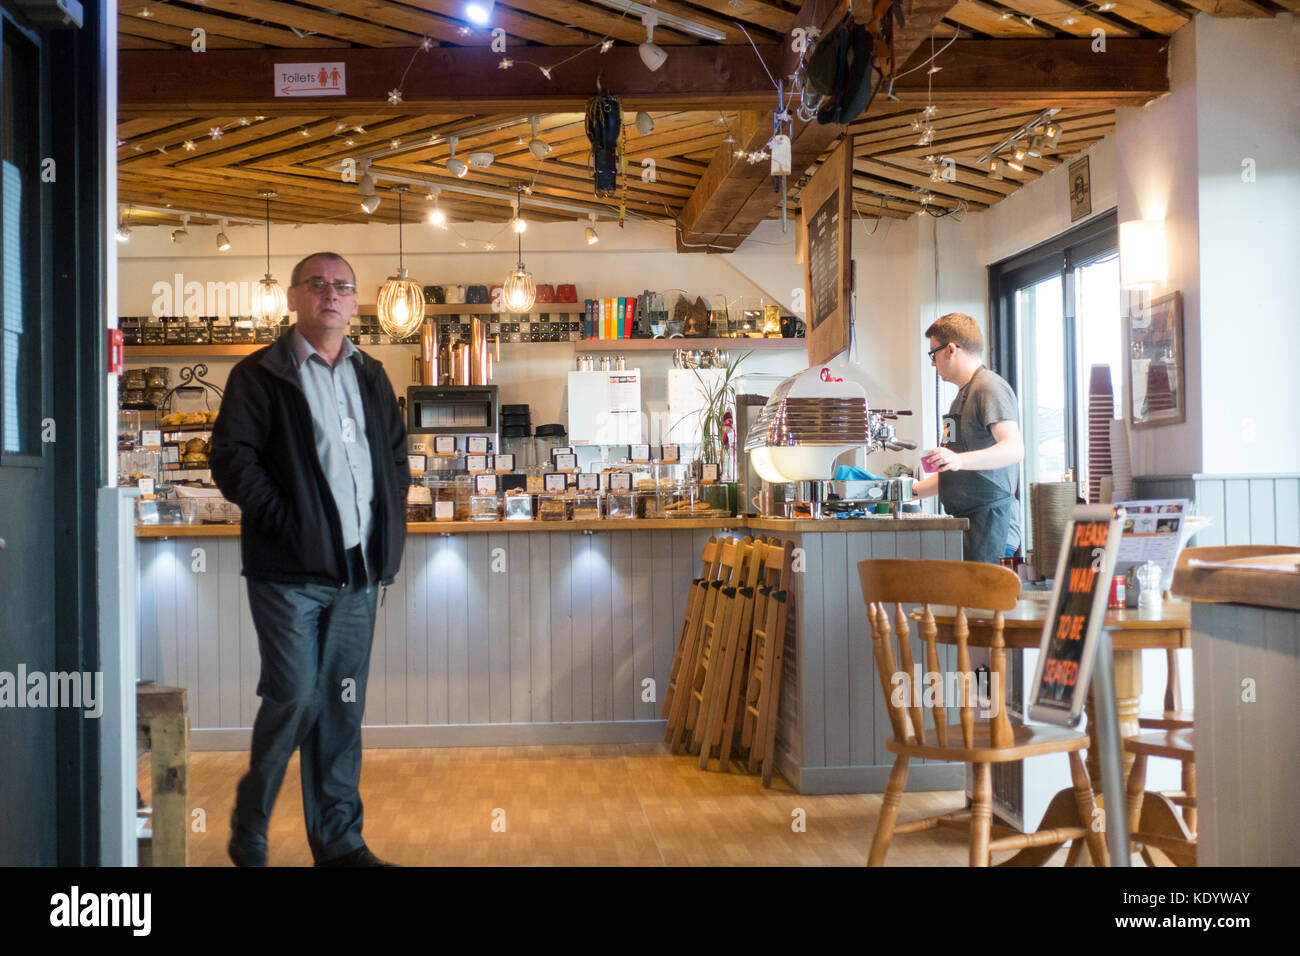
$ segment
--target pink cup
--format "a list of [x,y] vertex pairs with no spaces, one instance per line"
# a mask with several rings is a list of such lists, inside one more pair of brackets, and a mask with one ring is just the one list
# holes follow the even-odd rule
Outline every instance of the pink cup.
[[926,474],[934,473],[938,469],[932,465],[928,455],[922,457],[921,462],[923,470]]

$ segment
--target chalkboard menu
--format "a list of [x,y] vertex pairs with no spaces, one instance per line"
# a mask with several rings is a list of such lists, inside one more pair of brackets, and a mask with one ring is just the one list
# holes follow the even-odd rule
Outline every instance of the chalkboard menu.
[[1125,510],[1108,505],[1077,506],[1066,529],[1057,565],[1054,590],[1044,626],[1030,699],[1029,716],[1033,720],[1072,726],[1078,722],[1085,701],[1095,655],[1096,637],[1104,620],[1110,579],[1113,573]]
[[809,222],[808,231],[808,245],[810,290],[811,300],[809,313],[811,329],[815,330],[836,311],[840,303],[839,238],[841,223],[839,214],[840,194],[838,188],[825,200]]
[[801,218],[798,248],[802,252],[805,275],[805,296],[809,365],[824,364],[849,347],[852,321],[849,287],[851,266],[851,216],[853,137],[846,136],[816,172],[800,194]]

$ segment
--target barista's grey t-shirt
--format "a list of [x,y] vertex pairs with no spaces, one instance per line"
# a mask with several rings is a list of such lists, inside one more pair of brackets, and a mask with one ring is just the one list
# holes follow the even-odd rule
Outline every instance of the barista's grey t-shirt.
[[[1018,404],[1011,386],[997,374],[982,365],[967,384],[960,389],[943,421],[942,444],[959,453],[987,448],[997,443],[990,426],[1002,421],[1018,422]],[[1018,484],[1019,464],[1014,464],[1003,468],[988,470],[963,470],[939,473],[939,495],[945,509],[952,515],[965,516],[993,504],[1013,499]],[[1007,547],[1017,548],[1020,543],[1019,506],[1011,508],[1012,521]]]

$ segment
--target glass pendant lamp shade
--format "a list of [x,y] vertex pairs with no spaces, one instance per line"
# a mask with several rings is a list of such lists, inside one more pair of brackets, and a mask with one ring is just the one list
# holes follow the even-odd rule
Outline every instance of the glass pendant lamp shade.
[[531,273],[523,269],[522,262],[519,267],[511,273],[504,287],[502,297],[504,306],[509,313],[526,313],[530,311],[535,303],[536,295],[535,283]]
[[396,189],[398,196],[399,269],[397,274],[388,278],[379,293],[377,304],[377,315],[380,326],[394,340],[403,340],[415,334],[422,327],[425,311],[424,295],[421,286],[410,278],[402,262],[402,208],[403,196],[408,187],[400,184]]
[[254,314],[257,326],[264,329],[278,327],[288,311],[287,295],[285,291],[272,276],[270,269],[270,225],[269,210],[270,200],[277,197],[277,192],[270,190],[259,192],[266,204],[266,254],[267,270],[263,279],[259,282],[253,305]]
[[389,277],[380,291],[377,306],[378,320],[384,331],[395,340],[408,338],[421,328],[424,319],[425,305],[422,289],[416,282],[407,277],[407,272],[403,267],[397,275]]
[[269,273],[259,282],[255,305],[258,325],[263,328],[273,328],[279,325],[288,310],[286,292]]

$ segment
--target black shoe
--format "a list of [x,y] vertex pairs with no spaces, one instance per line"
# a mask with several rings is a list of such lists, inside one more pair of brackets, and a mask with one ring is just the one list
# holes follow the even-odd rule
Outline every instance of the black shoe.
[[231,837],[227,848],[229,857],[237,867],[267,867],[267,846],[264,838],[241,839],[241,832],[247,837],[247,831],[242,831],[239,825],[237,812],[232,810],[231,821]]
[[362,846],[341,856],[315,863],[315,867],[397,867],[401,865],[379,859],[363,844]]
[[267,867],[266,846],[252,847],[238,843],[233,835],[228,844],[228,855],[236,867]]

